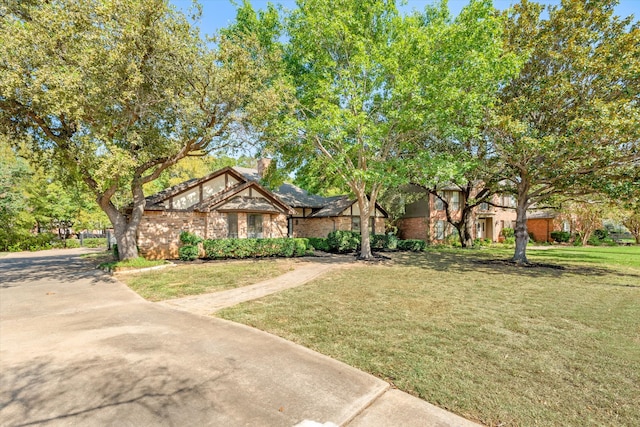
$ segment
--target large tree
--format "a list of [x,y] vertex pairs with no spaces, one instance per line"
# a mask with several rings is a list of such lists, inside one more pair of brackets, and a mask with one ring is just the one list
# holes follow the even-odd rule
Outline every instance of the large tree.
[[[431,119],[422,143],[409,152],[405,161],[410,165],[409,170],[411,181],[442,201],[448,222],[456,228],[462,247],[473,246],[473,210],[482,203],[491,203],[492,196],[498,191],[504,175],[491,143],[482,133],[497,98],[499,87],[516,75],[523,61],[518,55],[505,50],[503,38],[504,17],[498,15],[490,1],[473,1],[454,19],[450,16],[445,5],[426,8],[425,13],[419,16],[424,28],[422,42],[417,49],[421,54],[416,55],[422,61],[417,77],[417,88],[427,87],[440,81],[440,86],[432,89],[433,100],[423,107],[428,110],[423,116]],[[459,203],[454,203],[445,196],[451,188],[460,193]]]
[[[444,5],[405,17],[398,16],[394,1],[376,0],[354,1],[300,0],[297,8],[284,19],[282,27],[278,27],[273,19],[252,19],[246,4],[239,14],[249,26],[262,27],[262,34],[278,34],[270,40],[286,40],[281,46],[270,42],[282,52],[285,72],[295,91],[295,99],[264,135],[267,147],[288,170],[295,170],[299,180],[315,190],[338,189],[352,193],[356,198],[360,214],[361,258],[371,258],[369,227],[369,219],[382,192],[409,180],[408,166],[418,164],[407,160],[421,149],[426,136],[437,132],[448,137],[462,134],[461,128],[471,126],[457,122],[458,133],[453,132],[453,114],[463,115],[474,108],[481,114],[482,91],[496,90],[498,75],[504,75],[505,66],[500,63],[500,22],[493,16],[490,1],[473,1],[453,24]],[[490,71],[492,76],[473,84],[473,77]],[[263,29],[282,29],[285,36],[279,39],[278,32]],[[478,113],[467,121],[478,121]]]
[[[186,18],[163,0],[60,0],[45,2],[8,0],[1,8],[0,35],[0,122],[4,131],[27,144],[33,161],[44,159],[67,174],[83,181],[93,193],[97,202],[113,224],[121,260],[137,257],[136,233],[145,205],[143,186],[157,178],[163,171],[185,157],[224,147],[249,119],[255,120],[274,103],[277,84],[257,62],[259,58],[220,36],[211,46],[201,40]],[[122,209],[126,203],[130,208],[126,211]]]
[[23,159],[16,155],[7,139],[0,134],[0,250],[5,250],[22,237],[28,234],[33,227],[34,219],[28,208],[28,197],[25,190],[25,186],[29,181],[31,174],[28,163]]
[[621,19],[612,15],[616,0],[563,0],[560,6],[548,7],[548,19],[541,18],[542,6],[523,0],[509,12],[506,40],[513,52],[529,52],[530,56],[517,77],[504,87],[491,134],[498,154],[510,176],[511,187],[517,196],[516,246],[513,261],[526,264],[527,225],[527,209],[532,206],[540,206],[552,195],[588,192],[601,172],[631,164],[638,159],[640,136],[640,117],[637,112],[640,99],[640,27],[629,18]]

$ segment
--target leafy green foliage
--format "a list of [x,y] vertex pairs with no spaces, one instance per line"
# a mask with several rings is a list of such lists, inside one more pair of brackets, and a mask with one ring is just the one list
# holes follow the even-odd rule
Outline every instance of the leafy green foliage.
[[399,240],[397,244],[398,249],[402,251],[421,252],[425,250],[426,246],[426,242],[422,240],[414,239],[408,239],[406,240]]
[[179,237],[181,242],[186,245],[190,245],[195,246],[202,242],[204,240],[203,239],[193,233],[191,233],[187,231],[182,231]]
[[550,237],[555,241],[560,243],[564,243],[569,242],[569,241],[571,237],[571,233],[570,232],[560,231],[553,231],[550,233]]
[[515,231],[514,229],[509,227],[506,227],[501,230],[501,234],[506,238],[510,238],[515,236]]
[[307,239],[312,248],[321,251],[325,252],[329,252],[330,251],[330,247],[327,238],[317,238],[313,237]]
[[611,188],[621,193],[631,194],[628,184],[637,167],[640,138],[640,123],[637,106],[640,81],[637,77],[640,54],[640,27],[631,17],[623,19],[614,16],[615,0],[590,1],[580,0],[564,0],[561,5],[548,7],[548,18],[542,18],[543,6],[524,0],[509,11],[504,41],[511,52],[528,54],[528,58],[519,75],[502,88],[489,135],[494,144],[494,151],[503,164],[513,191],[517,196],[516,247],[513,260],[526,263],[526,212],[531,205],[543,203],[555,194],[571,195]]
[[202,241],[206,259],[220,259],[235,258],[240,259],[244,258],[271,257],[277,256],[282,257],[293,257],[304,256],[307,251],[307,239],[295,238],[276,238],[254,239],[246,239],[233,238],[229,239],[209,239]]
[[346,252],[356,252],[360,247],[361,241],[361,237],[359,233],[347,230],[337,230],[329,233],[327,237],[327,243],[331,252],[345,253]]
[[89,248],[91,248],[106,247],[107,245],[106,238],[83,238],[82,242],[82,246]]
[[187,261],[192,261],[198,258],[199,252],[198,247],[193,245],[188,244],[183,246],[178,249],[179,257],[180,260]]
[[[115,0],[62,0],[53,2],[10,3],[4,10],[0,32],[0,56],[4,64],[0,68],[0,122],[2,131],[25,145],[31,161],[45,164],[86,185],[113,225],[121,259],[137,258],[136,231],[145,206],[143,186],[157,179],[163,171],[190,155],[202,155],[213,150],[222,150],[238,143],[239,128],[251,126],[255,131],[278,102],[278,78],[269,73],[255,50],[247,49],[256,39],[248,37],[242,46],[224,37],[217,37],[214,43],[206,44],[183,15],[165,1],[141,0],[123,2]],[[130,203],[129,216],[119,209]]]
[[397,248],[398,240],[397,236],[391,233],[387,234],[380,234],[372,235],[372,239],[371,243],[372,249],[377,250],[389,249],[392,250]]

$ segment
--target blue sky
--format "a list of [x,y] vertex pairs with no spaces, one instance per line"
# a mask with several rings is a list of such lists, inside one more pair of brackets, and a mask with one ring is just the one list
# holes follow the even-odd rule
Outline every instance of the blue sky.
[[[200,27],[202,34],[211,35],[218,29],[226,26],[233,22],[235,18],[235,7],[230,0],[200,0],[203,10],[202,16],[200,22],[196,24]],[[636,20],[640,19],[640,0],[620,0],[620,4],[616,8],[616,14],[624,17],[633,14]],[[406,5],[400,9],[410,11],[414,9],[422,10],[425,5],[434,3],[432,0],[408,0]],[[449,0],[449,8],[455,16],[468,2],[468,0]],[[175,5],[181,10],[187,12],[192,4],[192,0],[170,0],[171,3]],[[494,6],[498,9],[504,9],[519,1],[516,0],[494,0]],[[295,7],[295,0],[272,0],[271,3],[281,4],[286,8],[291,8]],[[252,0],[251,2],[255,9],[263,8],[268,2],[268,0]],[[538,3],[549,4],[558,4],[560,0],[537,0]],[[237,0],[239,4],[243,0]]]

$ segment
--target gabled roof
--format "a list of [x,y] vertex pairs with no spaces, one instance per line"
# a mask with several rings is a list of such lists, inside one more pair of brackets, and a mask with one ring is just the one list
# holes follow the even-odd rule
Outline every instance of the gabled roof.
[[226,167],[216,171],[203,177],[191,179],[163,190],[145,198],[147,208],[151,208],[158,203],[183,192],[185,192],[202,183],[212,179],[225,173],[229,173],[241,182],[246,182],[246,178],[231,167]]
[[325,206],[318,211],[312,214],[311,217],[328,217],[339,216],[343,211],[351,206],[355,202],[350,197],[346,196],[336,196],[338,197],[328,198],[326,200]]
[[[324,207],[326,204],[328,199],[333,199],[311,194],[301,188],[289,183],[284,183],[275,190],[271,191],[275,194],[283,201],[290,206],[298,208],[314,208],[318,209]],[[241,167],[233,167],[237,172],[243,175],[246,179],[257,182],[260,181],[260,177],[256,169],[245,168]]]
[[[314,210],[310,217],[328,217],[339,216],[356,201],[345,195],[330,197],[324,197],[310,194],[301,188],[289,183],[282,184],[278,189],[271,191],[259,184],[260,177],[256,169],[245,168],[237,167],[226,167],[198,179],[192,179],[166,189],[146,198],[146,210],[165,210],[165,201],[182,193],[190,191],[199,185],[227,173],[234,177],[239,182],[187,208],[188,211],[208,212],[213,210],[259,212],[278,212],[293,215],[296,211],[292,208],[308,208]],[[240,194],[249,189],[258,192],[264,198],[247,197]],[[377,208],[388,218],[388,213],[377,204]]]
[[228,200],[226,200],[215,206],[211,207],[211,209],[215,209],[219,211],[238,211],[264,213],[289,213],[276,208],[274,205],[265,199],[259,198],[240,196],[235,196]]
[[[236,195],[250,188],[255,190],[265,197],[267,201],[263,202],[258,200],[254,200],[253,205],[260,208],[262,212],[272,212],[277,211],[282,213],[291,214],[296,213],[293,209],[278,198],[266,189],[256,182],[250,181],[233,187],[227,190],[212,196],[193,206],[193,210],[207,212],[223,207],[227,210],[243,210],[244,208],[240,207],[232,209],[233,204],[228,205],[232,198],[241,200],[247,207],[251,205],[249,199],[255,199]],[[265,203],[272,207],[265,211]],[[233,203],[239,207],[241,204],[237,201]]]

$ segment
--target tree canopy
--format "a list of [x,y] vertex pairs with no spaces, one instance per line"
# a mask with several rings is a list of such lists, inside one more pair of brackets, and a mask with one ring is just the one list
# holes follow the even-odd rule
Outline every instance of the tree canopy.
[[[212,48],[200,39],[185,17],[162,0],[135,0],[124,2],[108,0],[62,0],[53,2],[6,2],[0,27],[0,121],[3,131],[28,145],[31,161],[45,160],[69,175],[82,180],[92,192],[114,227],[121,259],[137,257],[135,233],[144,209],[143,185],[156,179],[166,169],[184,157],[226,147],[244,127],[256,123],[276,100],[277,82],[265,72],[247,50],[219,36]],[[131,203],[129,212],[121,211],[125,203]]]
[[513,52],[529,52],[529,57],[518,76],[510,81],[500,92],[501,101],[496,108],[491,137],[518,201],[517,212],[515,262],[526,262],[526,244],[528,237],[526,226],[527,209],[540,205],[552,195],[560,193],[567,195],[593,191],[594,183],[604,175],[616,176],[613,170],[626,168],[637,163],[640,156],[640,118],[638,106],[640,99],[640,26],[630,18],[620,19],[614,15],[615,0],[588,1],[582,0],[563,0],[560,6],[550,6],[548,19],[542,19],[543,6],[523,0],[510,13],[505,36],[507,44]]
[[298,178],[313,190],[338,189],[352,193],[357,200],[361,218],[362,258],[370,257],[368,221],[382,192],[408,181],[410,168],[423,170],[425,140],[434,136],[445,138],[470,138],[476,133],[488,103],[501,81],[516,69],[514,61],[507,60],[501,49],[501,23],[489,1],[472,1],[455,20],[450,17],[445,3],[410,16],[399,16],[394,1],[372,0],[357,2],[348,1],[304,0],[276,26],[272,19],[249,18],[250,7],[246,4],[238,15],[244,23],[243,28],[262,27],[258,33],[272,35],[269,45],[282,55],[283,70],[295,93],[295,98],[265,132],[266,150],[274,154],[284,169],[296,171]]

